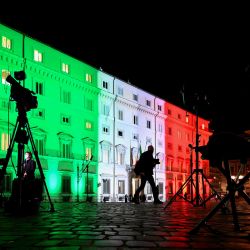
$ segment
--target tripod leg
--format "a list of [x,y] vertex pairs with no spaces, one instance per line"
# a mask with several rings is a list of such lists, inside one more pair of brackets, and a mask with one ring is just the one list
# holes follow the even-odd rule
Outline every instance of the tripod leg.
[[42,180],[46,190],[47,195],[49,200],[50,206],[50,211],[52,212],[56,211],[54,209],[54,206],[51,200],[48,190],[45,180],[45,178],[42,168],[38,155],[38,153],[36,149],[35,145],[31,132],[28,122],[27,120],[27,125],[26,123],[28,133],[32,147],[34,153],[38,166]]
[[191,174],[188,178],[176,193],[165,206],[164,209],[164,210],[175,200],[177,196],[179,196],[182,191],[191,179],[192,177],[192,176]]

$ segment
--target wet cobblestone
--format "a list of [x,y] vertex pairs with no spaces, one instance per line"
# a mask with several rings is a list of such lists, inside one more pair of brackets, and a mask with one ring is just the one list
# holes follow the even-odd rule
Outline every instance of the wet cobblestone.
[[50,212],[50,208],[49,203],[42,203],[38,213],[33,215],[16,215],[5,213],[2,207],[0,210],[0,249],[45,249],[49,250],[60,249],[66,250],[87,249],[202,249],[250,249],[250,206],[244,201],[239,200],[236,202],[241,231],[234,231],[232,216],[230,212],[224,214],[219,210],[208,222],[208,226],[204,225],[194,234],[189,233],[208,213],[216,204],[215,200],[207,202],[206,207],[195,207],[191,204],[185,201],[177,201],[173,203],[164,210],[164,205],[155,205],[152,203],[137,204],[127,203],[86,203],[82,202],[76,203],[54,203],[55,212]]

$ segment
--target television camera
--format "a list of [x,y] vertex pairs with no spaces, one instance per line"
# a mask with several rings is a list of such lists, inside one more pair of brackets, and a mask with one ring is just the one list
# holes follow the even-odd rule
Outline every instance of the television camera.
[[[14,78],[10,75],[9,74],[6,78],[6,81],[11,84],[11,90],[10,97],[14,100],[16,101],[18,110],[28,111],[31,109],[36,109],[38,106],[37,96],[35,96],[36,93],[20,85],[20,81],[25,79],[26,77],[25,72],[23,71],[18,71],[14,72]],[[17,81],[18,79],[19,81],[19,82]]]

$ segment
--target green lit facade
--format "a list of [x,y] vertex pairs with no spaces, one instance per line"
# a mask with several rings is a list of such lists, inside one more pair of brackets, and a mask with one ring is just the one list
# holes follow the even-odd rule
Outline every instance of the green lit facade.
[[[98,128],[97,124],[98,114],[98,97],[99,91],[97,87],[97,71],[92,67],[81,62],[37,41],[4,26],[0,25],[1,44],[0,49],[0,67],[2,77],[0,87],[0,126],[1,138],[0,159],[5,157],[9,142],[8,134],[12,134],[17,118],[16,101],[9,101],[11,87],[5,80],[7,74],[14,75],[15,71],[25,70],[26,79],[20,83],[26,88],[35,92],[38,100],[38,107],[27,112],[28,120],[45,177],[50,196],[55,201],[84,199],[87,193],[95,200],[97,195],[97,180],[98,170],[97,166],[98,152],[97,144],[98,138]],[[4,178],[4,190],[11,193],[11,181],[16,177],[15,170],[17,163],[17,144],[16,142],[7,169],[7,174]],[[88,180],[88,191],[86,184],[86,172],[82,171],[92,154],[94,156],[89,165]],[[30,142],[25,147],[25,151],[33,151]],[[35,174],[40,175],[38,168]]]

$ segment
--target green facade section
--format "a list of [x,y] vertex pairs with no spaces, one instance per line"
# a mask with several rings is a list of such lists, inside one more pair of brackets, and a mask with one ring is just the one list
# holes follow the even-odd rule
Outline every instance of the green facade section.
[[[35,92],[38,100],[38,107],[27,112],[29,124],[43,170],[45,176],[45,180],[52,200],[72,200],[85,199],[87,194],[95,200],[97,196],[98,156],[98,99],[99,91],[97,87],[97,70],[65,54],[35,40],[23,35],[0,24],[0,37],[1,41],[0,52],[0,69],[1,73],[0,96],[0,129],[1,139],[0,158],[4,158],[6,154],[7,150],[6,146],[7,134],[11,135],[15,126],[18,113],[15,109],[15,101],[9,101],[11,85],[4,81],[7,72],[14,76],[14,72],[24,70],[27,78],[19,83],[24,87]],[[18,156],[16,143],[12,153],[12,161],[8,162],[7,175],[12,180],[16,178],[15,169]],[[85,167],[89,162],[88,184],[88,191],[86,186],[87,181]],[[25,147],[25,151],[32,150],[30,142]],[[36,172],[37,177],[41,176],[38,168]],[[89,163],[92,154],[93,158]],[[5,177],[5,182],[9,181]]]

